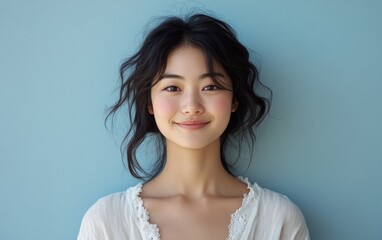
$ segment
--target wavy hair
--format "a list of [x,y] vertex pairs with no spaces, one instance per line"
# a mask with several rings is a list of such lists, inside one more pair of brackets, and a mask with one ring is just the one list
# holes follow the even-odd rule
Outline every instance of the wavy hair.
[[[220,138],[220,149],[222,165],[227,172],[233,175],[230,164],[226,160],[224,150],[228,137],[234,134],[238,136],[248,134],[253,145],[255,138],[254,128],[264,119],[269,110],[272,94],[271,90],[260,82],[258,70],[250,60],[249,52],[237,39],[235,31],[226,23],[216,18],[203,14],[194,14],[183,19],[179,17],[169,17],[165,19],[148,33],[138,51],[122,63],[119,70],[121,84],[119,90],[119,97],[115,104],[108,108],[105,124],[110,116],[114,117],[116,112],[127,105],[129,116],[130,124],[121,146],[121,153],[126,155],[127,168],[135,178],[150,180],[159,174],[165,165],[166,160],[165,139],[160,133],[155,122],[153,115],[149,114],[147,107],[150,103],[151,88],[157,79],[165,71],[168,55],[180,46],[186,44],[199,48],[204,52],[208,70],[213,72],[213,62],[217,61],[229,76],[232,82],[233,99],[239,103],[236,111],[232,113],[228,126]],[[159,150],[156,162],[151,171],[146,171],[140,163],[137,157],[137,149],[151,132],[159,137]],[[265,88],[271,93],[269,98],[264,97],[256,92],[259,87]],[[211,79],[217,84],[221,85],[217,79]]]

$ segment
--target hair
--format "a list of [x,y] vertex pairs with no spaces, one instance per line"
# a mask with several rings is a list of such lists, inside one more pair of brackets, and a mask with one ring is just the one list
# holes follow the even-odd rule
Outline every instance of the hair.
[[[272,94],[271,90],[260,82],[258,69],[250,60],[249,51],[237,40],[235,32],[230,25],[216,18],[203,14],[195,14],[184,18],[176,17],[167,17],[158,25],[149,32],[138,51],[122,63],[119,70],[121,85],[119,89],[119,97],[115,104],[108,108],[108,113],[105,119],[105,125],[110,115],[114,117],[116,112],[127,105],[129,114],[130,126],[122,142],[121,153],[126,155],[126,161],[128,169],[134,178],[151,180],[161,172],[166,162],[165,138],[160,134],[153,115],[149,114],[147,107],[151,102],[151,88],[165,71],[168,57],[175,49],[184,44],[199,48],[205,53],[207,69],[213,73],[213,61],[218,62],[229,76],[232,82],[233,99],[239,103],[235,112],[232,113],[227,127],[220,138],[220,145],[221,161],[225,170],[232,175],[231,166],[227,163],[224,153],[224,149],[228,136],[249,134],[251,143],[255,140],[254,128],[264,119],[269,110]],[[158,136],[159,150],[156,161],[151,171],[146,171],[142,166],[137,158],[137,149],[149,134],[154,134]],[[263,87],[271,93],[269,98],[264,97],[255,92],[259,87]],[[218,79],[211,79],[217,84],[221,86]]]

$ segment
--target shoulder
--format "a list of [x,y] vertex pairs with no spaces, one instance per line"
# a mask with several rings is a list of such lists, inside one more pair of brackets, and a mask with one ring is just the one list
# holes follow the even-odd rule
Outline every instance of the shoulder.
[[291,215],[297,215],[301,214],[301,212],[297,206],[286,196],[268,189],[259,187],[257,184],[254,184],[252,188],[257,189],[259,200],[259,204],[262,209],[269,211],[276,211],[280,213],[282,213],[288,216]]
[[304,217],[302,213],[295,203],[294,203],[287,197],[279,193],[272,191],[268,189],[259,187],[257,184],[253,184],[253,189],[257,192],[258,200],[258,215],[260,222],[262,226],[266,227],[267,230],[272,231],[278,232],[279,236],[279,239],[309,239],[309,234]]
[[132,225],[128,223],[129,217],[132,213],[132,209],[131,204],[129,200],[131,196],[132,192],[137,187],[132,187],[123,192],[119,192],[108,195],[99,199],[88,209],[83,218],[82,221],[78,237],[79,240],[86,239],[97,239],[101,236],[105,236],[110,234],[111,232],[115,232],[114,229],[119,229],[120,225]]
[[103,219],[108,218],[114,214],[111,214],[117,211],[119,212],[121,209],[126,207],[126,199],[127,195],[126,192],[118,192],[106,196],[101,198],[98,200],[89,208],[84,217],[86,219],[96,219],[100,220]]

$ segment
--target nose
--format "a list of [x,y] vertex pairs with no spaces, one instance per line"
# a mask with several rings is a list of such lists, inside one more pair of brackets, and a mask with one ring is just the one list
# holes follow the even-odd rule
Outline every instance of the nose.
[[182,97],[181,109],[182,113],[186,115],[196,115],[200,114],[204,112],[204,108],[200,94],[196,91],[189,92],[184,94],[183,99]]

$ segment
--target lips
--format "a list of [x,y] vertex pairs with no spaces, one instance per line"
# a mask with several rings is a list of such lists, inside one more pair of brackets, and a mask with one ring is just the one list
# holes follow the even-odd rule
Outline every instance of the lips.
[[209,122],[201,121],[186,121],[182,122],[178,122],[175,124],[182,128],[186,129],[195,130],[200,129],[206,126]]

